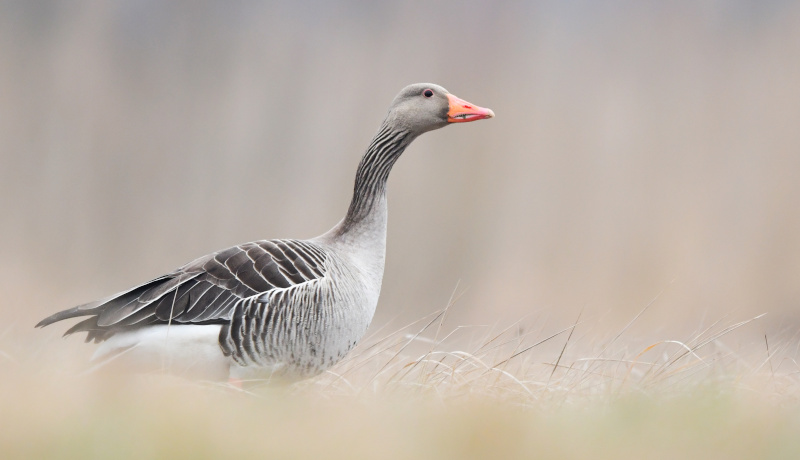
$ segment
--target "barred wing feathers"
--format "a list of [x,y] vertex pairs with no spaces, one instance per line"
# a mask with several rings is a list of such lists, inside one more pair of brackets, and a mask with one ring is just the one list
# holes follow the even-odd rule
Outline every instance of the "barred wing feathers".
[[238,302],[246,298],[316,280],[324,276],[326,256],[323,250],[314,243],[298,240],[263,240],[240,245],[202,257],[172,272],[129,290],[99,301],[78,306],[55,314],[41,321],[36,327],[42,327],[68,318],[90,316],[71,327],[64,335],[87,331],[86,341],[102,342],[117,332],[154,324],[230,324]]

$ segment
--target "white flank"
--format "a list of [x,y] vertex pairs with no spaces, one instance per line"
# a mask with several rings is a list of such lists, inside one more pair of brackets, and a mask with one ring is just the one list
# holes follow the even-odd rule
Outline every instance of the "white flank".
[[94,361],[100,360],[115,361],[117,356],[126,364],[133,366],[143,371],[163,371],[188,377],[220,380],[228,378],[230,360],[224,356],[218,342],[221,325],[176,325],[157,325],[118,333],[100,344],[93,356]]

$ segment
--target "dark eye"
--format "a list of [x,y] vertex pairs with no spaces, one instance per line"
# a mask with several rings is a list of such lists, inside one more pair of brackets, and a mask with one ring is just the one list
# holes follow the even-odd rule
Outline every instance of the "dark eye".
[[426,89],[423,93],[424,96],[428,98],[432,97],[434,93],[433,92],[431,89]]

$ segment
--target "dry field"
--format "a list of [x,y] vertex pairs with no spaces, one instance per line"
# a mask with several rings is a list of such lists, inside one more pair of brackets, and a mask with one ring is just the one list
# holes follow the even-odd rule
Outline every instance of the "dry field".
[[526,330],[522,321],[502,327],[450,327],[446,317],[450,307],[392,331],[389,325],[373,333],[343,362],[321,376],[289,386],[248,381],[243,390],[223,383],[188,381],[164,373],[139,375],[93,367],[75,353],[79,341],[54,339],[22,351],[10,332],[5,334],[2,365],[8,371],[0,384],[4,428],[0,436],[5,458],[177,458],[459,458],[504,458],[791,459],[800,456],[800,374],[797,338],[744,344],[741,332],[756,325],[760,318],[720,319],[677,339],[640,331],[634,318],[609,337],[598,337],[590,317],[556,328],[540,327]]

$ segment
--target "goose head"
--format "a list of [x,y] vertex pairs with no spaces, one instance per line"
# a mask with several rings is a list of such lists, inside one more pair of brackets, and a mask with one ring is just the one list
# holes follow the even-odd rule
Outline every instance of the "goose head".
[[407,86],[397,95],[390,106],[386,121],[401,129],[406,129],[417,135],[455,123],[469,122],[494,117],[494,112],[490,109],[480,107],[463,100],[451,94],[444,88],[438,85],[430,83],[418,83]]

